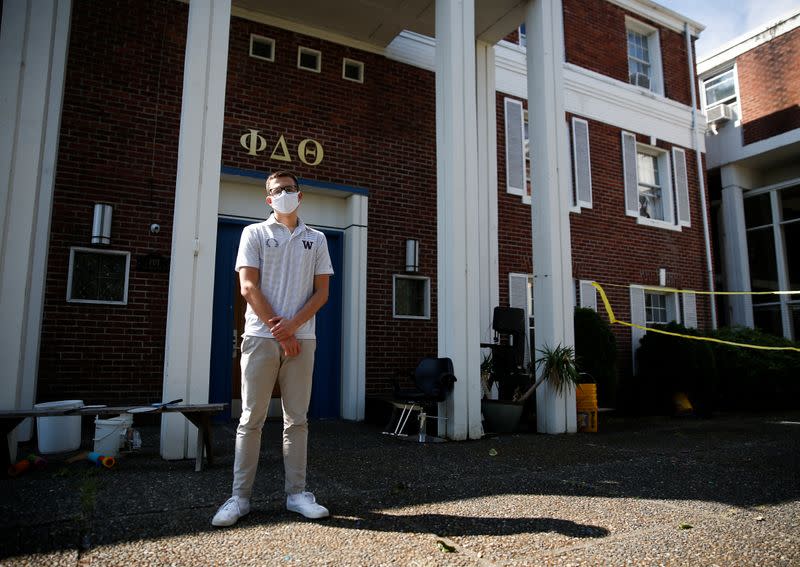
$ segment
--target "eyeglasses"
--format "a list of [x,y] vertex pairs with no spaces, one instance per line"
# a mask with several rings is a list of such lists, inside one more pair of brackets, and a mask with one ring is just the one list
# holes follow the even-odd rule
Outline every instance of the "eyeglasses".
[[298,185],[286,185],[284,186],[276,187],[268,191],[270,196],[277,196],[281,194],[281,193],[285,191],[288,193],[295,193],[299,191]]

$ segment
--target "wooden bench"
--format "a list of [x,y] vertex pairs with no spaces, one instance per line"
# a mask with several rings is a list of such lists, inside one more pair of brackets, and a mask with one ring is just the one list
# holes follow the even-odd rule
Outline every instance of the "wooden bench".
[[[49,416],[63,416],[104,415],[128,413],[156,413],[179,412],[198,428],[197,449],[195,471],[202,471],[204,449],[209,465],[213,464],[213,454],[211,420],[212,415],[223,410],[227,404],[223,403],[211,404],[180,404],[145,406],[92,406],[70,409],[54,409],[0,410],[0,432],[5,439],[24,419]],[[3,465],[3,470],[9,465],[11,460],[10,447],[2,451],[0,466]]]

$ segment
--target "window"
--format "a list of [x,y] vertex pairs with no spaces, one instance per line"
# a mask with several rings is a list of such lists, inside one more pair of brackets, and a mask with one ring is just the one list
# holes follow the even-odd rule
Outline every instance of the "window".
[[259,59],[271,62],[274,62],[274,47],[275,43],[273,39],[268,38],[254,34],[250,34],[250,56]]
[[393,298],[394,318],[419,319],[430,319],[430,278],[422,276],[393,275]]
[[661,221],[666,220],[661,177],[659,170],[659,155],[641,150],[637,152],[637,167],[639,202],[639,215],[644,218],[648,218]]
[[524,309],[526,318],[528,322],[527,335],[527,340],[524,363],[527,365],[530,361],[534,342],[534,319],[533,274],[517,273],[509,273],[509,306],[511,307]]
[[682,226],[690,226],[688,175],[684,150],[677,147],[672,148],[672,165],[674,165],[674,186],[669,152],[656,146],[637,143],[635,135],[627,132],[622,132],[624,188],[625,192],[626,214],[637,218],[639,223],[680,231]]
[[72,247],[70,251],[70,257],[67,290],[67,302],[80,303],[127,304],[127,299],[130,256],[128,252],[98,250],[87,248]]
[[[636,352],[640,345],[640,341],[647,332],[640,327],[647,327],[657,324],[663,324],[672,321],[680,322],[678,293],[659,291],[637,285],[630,285],[630,312],[631,321],[636,327],[631,328],[632,352],[633,357],[634,373],[636,372]],[[696,314],[690,313],[688,319],[696,320]],[[690,301],[689,306],[690,311],[694,308],[695,301]]]
[[360,83],[364,83],[364,63],[346,58],[343,58],[343,77],[344,79]]
[[298,47],[297,68],[307,70],[314,72],[319,73],[321,72],[321,53],[320,51],[304,47]]
[[640,22],[627,18],[626,19],[628,66],[629,83],[652,91],[663,95],[661,71],[661,60],[658,30]]
[[526,26],[524,23],[519,26],[518,30],[519,40],[519,45],[523,47],[526,47],[527,43]]
[[632,30],[627,30],[629,83],[649,89],[650,87],[651,67],[647,36]]
[[645,320],[648,326],[655,324],[666,324],[671,320],[667,308],[667,297],[664,293],[645,292]]
[[[744,210],[747,244],[747,252],[751,291],[800,290],[800,189],[800,185],[788,185],[777,188],[757,191],[752,195],[744,195]],[[800,302],[797,295],[756,295],[752,297],[754,325],[758,328],[778,336],[796,340],[800,331]]]
[[723,104],[730,108],[732,120],[737,120],[739,116],[735,68],[730,68],[703,81],[703,90],[706,112],[713,108]]
[[[524,171],[526,187],[526,193],[522,196],[530,198],[532,194],[531,175],[530,137],[530,131],[528,115],[528,110],[526,109],[523,114],[523,140],[525,160]],[[528,202],[523,197],[523,201]]]

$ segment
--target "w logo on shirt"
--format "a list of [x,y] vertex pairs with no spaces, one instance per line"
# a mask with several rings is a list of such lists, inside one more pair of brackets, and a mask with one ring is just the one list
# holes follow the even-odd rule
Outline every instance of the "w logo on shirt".
[[305,249],[309,250],[312,249],[313,242],[312,241],[308,241],[304,240],[302,242]]

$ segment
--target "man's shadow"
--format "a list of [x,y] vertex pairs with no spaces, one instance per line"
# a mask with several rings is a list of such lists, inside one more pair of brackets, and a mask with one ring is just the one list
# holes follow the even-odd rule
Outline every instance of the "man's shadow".
[[338,528],[389,532],[428,533],[446,537],[459,536],[500,535],[514,535],[526,533],[556,533],[575,538],[598,538],[607,536],[610,532],[605,528],[551,517],[525,517],[503,518],[449,515],[441,514],[424,514],[402,515],[385,514],[374,512],[362,512],[351,515],[335,515],[325,521],[326,525]]

